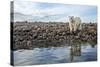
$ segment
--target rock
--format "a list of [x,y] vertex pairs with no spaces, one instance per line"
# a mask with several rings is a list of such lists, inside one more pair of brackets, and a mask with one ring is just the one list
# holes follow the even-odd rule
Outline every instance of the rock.
[[62,34],[64,37],[66,33],[64,32]]
[[32,37],[34,38],[32,39],[36,39],[38,36],[37,32],[36,34],[35,32]]
[[[30,49],[30,47],[37,47],[41,46],[41,47],[56,46],[60,46],[60,43],[64,41],[65,39],[68,42],[70,42],[70,40],[74,41],[76,40],[80,41],[78,40],[83,41],[96,41],[97,39],[97,24],[95,23],[83,23],[82,26],[83,29],[80,31],[74,32],[70,32],[69,27],[67,23],[42,23],[36,22],[32,23],[26,22],[28,23],[24,22],[26,23],[22,22],[16,22],[14,23],[13,36],[13,43],[14,47],[12,48],[17,49]],[[39,42],[41,43],[43,42],[47,44],[36,45],[40,43]],[[55,45],[58,44],[59,41],[59,45]],[[47,42],[44,42],[45,41]]]
[[75,36],[76,39],[80,38],[78,37],[80,36]]

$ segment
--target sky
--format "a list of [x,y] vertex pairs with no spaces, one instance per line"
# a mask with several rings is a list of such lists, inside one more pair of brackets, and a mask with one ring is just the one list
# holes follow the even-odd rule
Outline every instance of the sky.
[[77,17],[76,16],[81,18],[82,22],[97,22],[97,8],[96,6],[82,5],[67,4],[51,3],[47,3],[35,2],[29,1],[19,0],[15,0],[14,3],[14,15],[15,13],[14,18],[14,20],[20,21],[21,19],[29,21],[31,20],[32,21],[41,21],[45,22],[43,21],[50,22],[48,21],[54,22],[52,21],[59,22],[68,22],[69,20],[68,21],[68,16],[73,16]]

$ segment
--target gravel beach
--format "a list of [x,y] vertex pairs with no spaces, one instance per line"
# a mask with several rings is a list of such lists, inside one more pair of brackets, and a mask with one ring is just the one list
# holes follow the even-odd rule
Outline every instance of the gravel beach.
[[10,36],[12,36],[12,43],[13,45],[11,49],[13,50],[22,49],[31,49],[37,47],[52,47],[63,46],[63,43],[66,43],[67,44],[74,41],[79,41],[79,42],[83,41],[85,42],[90,41],[97,42],[97,23],[82,23],[82,30],[81,30],[74,32],[70,32],[69,28],[68,23],[58,22],[60,23],[54,22],[30,22],[25,21],[21,22],[17,22],[11,23],[12,27],[11,25],[11,31],[14,33]]

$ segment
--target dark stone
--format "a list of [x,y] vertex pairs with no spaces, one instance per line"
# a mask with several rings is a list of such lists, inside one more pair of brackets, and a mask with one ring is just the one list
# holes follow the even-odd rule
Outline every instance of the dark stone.
[[14,22],[13,25],[13,49],[29,49],[37,47],[42,47],[57,46],[62,46],[61,44],[65,39],[67,43],[70,43],[72,40],[72,42],[77,40],[80,41],[92,41],[97,42],[97,24],[95,23],[83,23],[82,26],[82,30],[79,30],[72,32],[71,33],[68,25],[68,23],[42,23],[38,22],[30,23],[25,21],[25,22],[24,24],[24,20],[23,22]]

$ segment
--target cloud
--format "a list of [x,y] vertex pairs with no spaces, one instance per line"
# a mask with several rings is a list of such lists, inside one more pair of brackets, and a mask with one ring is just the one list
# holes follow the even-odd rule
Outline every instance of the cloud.
[[91,19],[92,18],[93,19],[94,18],[96,22],[97,11],[97,7],[95,6],[80,5],[73,5],[63,4],[49,3],[39,3],[30,1],[16,0],[14,3],[14,12],[17,13],[15,12],[20,13],[26,15],[32,15],[33,19],[35,16],[40,18],[39,22],[40,20],[43,21],[66,21],[66,19],[64,19],[71,15],[76,16],[82,17],[83,19],[86,20],[86,19],[83,18],[87,18],[87,16],[90,20],[88,20],[86,21],[91,21]]

